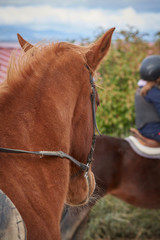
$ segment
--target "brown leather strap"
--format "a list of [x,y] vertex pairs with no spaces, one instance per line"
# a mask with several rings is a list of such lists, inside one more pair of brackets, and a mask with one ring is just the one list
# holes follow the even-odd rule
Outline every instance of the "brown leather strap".
[[132,133],[137,139],[141,144],[149,147],[156,147],[154,148],[160,147],[160,142],[158,142],[158,141],[147,138],[142,135],[141,134],[137,129],[133,128],[130,129],[130,130]]

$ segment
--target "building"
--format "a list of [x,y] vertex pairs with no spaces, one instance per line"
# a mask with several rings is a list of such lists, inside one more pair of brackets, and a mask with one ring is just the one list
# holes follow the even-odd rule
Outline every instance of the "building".
[[0,42],[0,82],[4,81],[5,77],[6,79],[7,69],[8,65],[11,54],[13,50],[18,49],[19,49],[19,45],[16,43],[8,43]]

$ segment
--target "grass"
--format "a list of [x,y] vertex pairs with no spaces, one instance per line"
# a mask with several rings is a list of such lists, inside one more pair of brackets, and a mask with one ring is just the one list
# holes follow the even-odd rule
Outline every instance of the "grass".
[[141,209],[130,205],[112,196],[107,196],[99,201],[92,209],[90,215],[88,224],[85,231],[84,240],[150,240],[148,239],[156,240],[160,240],[160,210]]

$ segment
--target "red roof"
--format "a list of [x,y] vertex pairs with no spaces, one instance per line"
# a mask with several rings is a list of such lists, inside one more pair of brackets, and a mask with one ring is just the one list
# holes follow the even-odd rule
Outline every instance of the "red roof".
[[17,44],[11,43],[0,43],[0,82],[2,82],[6,77],[7,72],[7,68],[10,56],[13,50],[18,48],[19,46]]

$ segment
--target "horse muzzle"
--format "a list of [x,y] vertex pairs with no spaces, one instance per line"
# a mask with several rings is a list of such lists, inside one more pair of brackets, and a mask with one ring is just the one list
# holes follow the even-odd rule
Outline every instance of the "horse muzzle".
[[[66,204],[73,206],[78,206],[86,204],[89,200],[90,196],[93,194],[95,187],[96,183],[95,182],[95,178],[93,173],[90,169],[86,177],[83,172],[82,174],[84,174],[80,177],[76,177],[78,178],[74,179],[74,187],[72,184],[72,179],[70,183],[70,184],[66,201]],[[75,186],[78,186],[78,188],[75,189]],[[76,181],[78,181],[78,184],[76,184]]]

